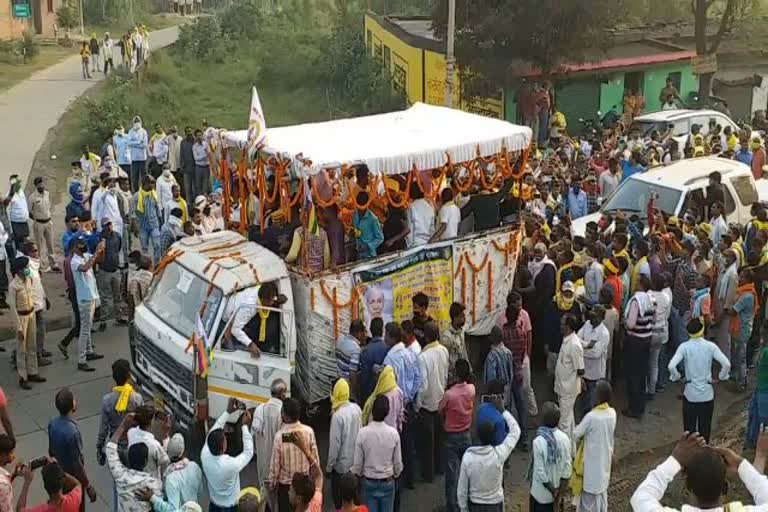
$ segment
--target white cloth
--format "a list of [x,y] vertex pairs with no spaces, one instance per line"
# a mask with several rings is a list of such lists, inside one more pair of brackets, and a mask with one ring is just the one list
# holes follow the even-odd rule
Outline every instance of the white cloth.
[[107,38],[102,41],[102,54],[105,61],[108,60],[113,59],[114,42],[111,38]]
[[458,206],[452,201],[451,201],[441,206],[439,213],[439,224],[445,223],[446,227],[441,237],[441,240],[446,240],[454,238],[458,236],[458,228],[461,221],[461,212]]
[[564,337],[555,367],[555,376],[554,391],[559,396],[578,395],[580,391],[580,386],[578,372],[580,370],[584,370],[584,355],[583,346],[581,341],[576,333],[572,333]]
[[717,244],[718,245],[722,236],[727,233],[727,225],[722,215],[719,215],[718,217],[710,221],[712,228],[710,239],[713,243],[713,247],[717,248]]
[[154,142],[152,152],[158,164],[162,165],[168,161],[169,148],[166,136],[165,137]]
[[530,494],[541,504],[553,503],[554,498],[544,484],[550,484],[555,487],[559,486],[562,479],[570,478],[572,470],[571,441],[569,437],[559,429],[555,429],[554,434],[557,452],[554,463],[547,463],[548,446],[544,437],[538,436],[533,440],[531,457],[533,457]]
[[497,446],[472,446],[466,450],[462,459],[457,487],[457,500],[461,512],[468,512],[470,503],[479,504],[496,504],[504,502],[504,495],[502,478],[504,464],[516,445],[521,435],[521,429],[509,411],[503,411],[503,416],[508,428],[508,432],[503,442]]
[[253,342],[243,330],[247,323],[256,315],[259,302],[257,289],[254,286],[241,292],[236,296],[233,308],[235,316],[231,328],[231,334],[239,343],[247,347]]
[[661,291],[650,291],[649,293],[656,302],[656,306],[654,322],[654,334],[660,336],[662,340],[662,343],[666,343],[669,337],[668,328],[669,320],[671,312],[672,298],[672,294],[670,288],[668,287]]
[[[206,442],[203,447],[201,455],[201,462],[208,484],[210,501],[220,507],[231,507],[237,504],[241,487],[240,482],[240,473],[248,464],[253,457],[254,449],[253,441],[247,426],[243,424],[242,429],[243,452],[235,458],[225,454],[215,456],[211,453]],[[229,415],[226,410],[217,420],[211,430],[223,428]]]
[[176,509],[180,509],[183,504],[189,501],[198,503],[203,495],[203,478],[202,471],[199,465],[192,461],[186,461],[185,467],[171,472],[165,476],[164,485],[164,490],[166,497],[166,501]]
[[716,361],[720,363],[721,369],[719,376],[719,380],[728,380],[730,370],[730,362],[715,343],[702,338],[693,338],[680,345],[669,363],[668,368],[670,375],[670,381],[674,382],[682,378],[676,367],[682,362],[684,366],[686,380],[684,395],[688,401],[697,403],[710,401],[714,399],[714,390],[712,384],[711,374],[712,362]]
[[418,411],[423,408],[430,412],[434,412],[438,410],[439,404],[443,397],[447,383],[449,364],[449,353],[445,346],[441,345],[437,345],[430,348],[423,349],[419,356],[419,362],[422,379],[422,386],[417,396],[414,410]]
[[[4,248],[9,236],[5,228],[4,224],[0,221],[0,249]],[[4,261],[7,257],[7,254],[5,250],[0,250],[0,261]]]
[[[590,380],[597,380],[606,378],[606,367],[610,334],[605,324],[601,322],[596,328],[588,320],[578,332],[578,337],[582,344],[583,349],[584,371],[585,369],[584,378]],[[588,347],[593,342],[595,342],[594,346]]]
[[409,248],[414,247],[428,243],[434,231],[435,217],[435,211],[431,204],[424,198],[414,200],[408,208],[407,213],[407,217],[410,231],[406,238],[406,243]]
[[46,310],[46,295],[41,278],[40,271],[40,261],[35,259],[29,258],[29,268],[31,269],[32,293],[35,311],[37,312]]
[[[676,512],[676,509],[665,507],[660,503],[668,486],[682,468],[675,458],[670,456],[665,461],[650,472],[646,478],[638,487],[631,498],[630,502],[633,512]],[[744,506],[745,512],[768,512],[768,479],[759,473],[745,458],[738,467],[738,476],[754,499],[755,506]],[[683,504],[682,512],[705,512],[703,509]],[[706,512],[723,512],[725,507],[709,508]]]
[[[109,191],[101,195],[101,198],[99,206],[99,217],[95,219],[97,222],[99,230],[103,229],[101,222],[102,218],[108,218],[112,223],[113,232],[118,233],[122,238],[124,223],[120,210],[116,190],[114,194],[110,191]],[[124,239],[121,243],[127,243]]]
[[164,471],[170,463],[168,456],[160,442],[156,439],[152,433],[142,430],[137,426],[128,430],[127,435],[128,445],[129,449],[133,444],[144,443],[148,449],[148,456],[146,465],[144,471],[161,480]]
[[93,192],[90,202],[91,216],[92,220],[96,221],[97,225],[97,229],[101,229],[100,224],[101,217],[102,213],[103,203],[101,200],[106,190],[100,186]]
[[159,207],[163,209],[164,213],[168,203],[170,203],[173,199],[172,188],[174,185],[179,186],[172,174],[167,180],[165,176],[161,175],[157,180],[157,189],[158,203]]
[[272,397],[264,404],[258,406],[254,412],[251,430],[254,440],[255,453],[257,466],[258,480],[263,490],[267,489],[267,480],[275,435],[282,426],[282,419],[281,415],[282,407],[282,401],[276,398]]
[[29,221],[29,212],[26,197],[23,191],[19,190],[16,194],[12,195],[7,209],[8,217],[11,222],[23,223]]
[[341,475],[349,472],[354,462],[355,448],[355,443],[358,433],[362,427],[361,420],[362,411],[356,403],[350,402],[343,405],[333,413],[330,426],[328,459],[326,465],[328,473],[334,470]]
[[574,431],[574,442],[584,438],[584,463],[583,490],[591,494],[599,494],[605,492],[608,488],[610,478],[612,457],[614,449],[614,434],[616,423],[616,411],[610,407],[605,410],[591,410],[582,420]]
[[600,197],[606,198],[612,194],[614,190],[618,187],[619,181],[617,176],[608,171],[604,171],[600,176],[598,180],[598,185],[600,189]]

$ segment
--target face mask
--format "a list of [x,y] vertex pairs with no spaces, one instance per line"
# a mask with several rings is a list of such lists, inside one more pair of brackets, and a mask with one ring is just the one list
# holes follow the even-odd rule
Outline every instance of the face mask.
[[133,128],[138,130],[139,129],[141,128],[141,123],[137,122],[134,122],[133,124]]
[[129,266],[130,269],[134,271],[138,270],[138,265],[134,263],[130,263]]
[[31,277],[32,273],[31,269],[29,268],[25,268],[23,271],[23,276],[28,278]]
[[167,169],[163,170],[163,176],[168,177],[172,176],[171,175],[171,173],[170,169]]

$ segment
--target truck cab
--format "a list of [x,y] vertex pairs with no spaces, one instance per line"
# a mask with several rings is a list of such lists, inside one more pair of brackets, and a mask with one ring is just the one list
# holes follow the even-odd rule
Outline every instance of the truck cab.
[[[146,298],[136,309],[134,328],[131,337],[133,362],[140,386],[167,409],[173,412],[178,422],[189,427],[196,421],[218,416],[225,410],[229,397],[235,397],[252,407],[269,400],[272,380],[282,378],[289,387],[294,369],[296,338],[291,282],[285,262],[274,254],[231,230],[200,236],[187,237],[174,244],[160,264]],[[230,340],[230,326],[246,294],[257,294],[261,284],[272,282],[287,300],[278,308],[256,307],[257,312],[263,310],[265,315],[279,315],[279,349],[272,353],[264,352],[256,359],[241,345],[232,340],[233,349],[224,348]]]

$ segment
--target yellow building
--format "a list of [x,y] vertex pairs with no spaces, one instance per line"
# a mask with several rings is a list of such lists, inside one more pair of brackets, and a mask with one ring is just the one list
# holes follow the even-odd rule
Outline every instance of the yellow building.
[[[379,59],[392,75],[394,87],[404,92],[410,103],[421,102],[436,105],[445,105],[445,84],[446,72],[445,43],[437,39],[431,29],[431,19],[427,17],[387,17],[368,12],[365,17],[366,42],[369,53]],[[504,119],[504,102],[501,92],[497,98],[470,101],[462,98],[458,73],[455,74],[453,105],[460,105],[463,110],[495,118]]]

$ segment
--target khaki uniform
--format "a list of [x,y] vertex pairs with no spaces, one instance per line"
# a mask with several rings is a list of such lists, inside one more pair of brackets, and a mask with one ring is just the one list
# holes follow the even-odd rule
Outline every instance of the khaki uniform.
[[16,357],[17,369],[20,379],[27,380],[29,376],[38,374],[38,364],[36,346],[37,328],[32,280],[16,276],[11,282],[9,288],[10,305],[15,314],[17,329],[17,340]]
[[51,203],[49,191],[38,192],[36,189],[28,198],[29,213],[33,221],[33,231],[36,243],[41,253],[41,262],[45,261],[43,257],[43,250],[45,249],[48,261],[50,267],[56,267],[56,263],[54,257],[53,232],[53,225],[51,221]]

